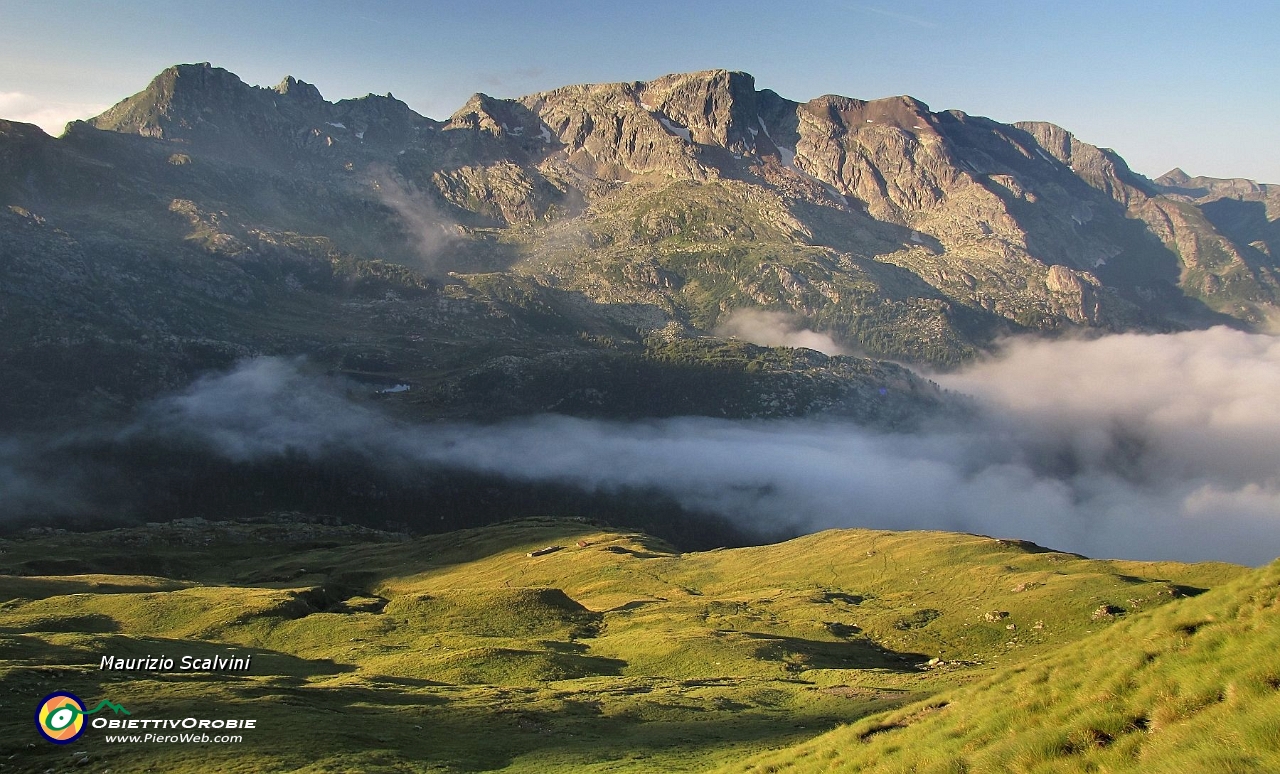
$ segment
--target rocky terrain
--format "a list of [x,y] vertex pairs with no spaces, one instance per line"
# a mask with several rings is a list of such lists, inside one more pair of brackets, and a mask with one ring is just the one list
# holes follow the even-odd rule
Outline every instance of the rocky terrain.
[[[830,336],[847,352],[939,367],[964,362],[1001,334],[1023,331],[1174,329],[1224,323],[1248,328],[1266,325],[1276,306],[1276,192],[1271,186],[1170,174],[1154,181],[1130,171],[1118,153],[1090,146],[1050,123],[1003,124],[955,111],[935,112],[910,96],[867,101],[828,95],[797,104],[757,85],[746,73],[719,71],[672,75],[649,82],[578,85],[507,101],[478,94],[444,122],[420,116],[390,94],[328,103],[314,86],[290,77],[274,88],[252,87],[221,68],[200,64],[167,68],[146,89],[55,140],[31,125],[0,121],[0,355],[6,426],[59,415],[116,416],[145,399],[251,354],[298,354],[369,383],[414,387],[389,401],[416,416],[469,416],[554,411],[624,416],[681,413],[755,417],[854,406],[858,387],[889,386],[910,408],[930,391],[901,368],[740,348],[729,358],[712,337],[739,308],[767,309]],[[673,346],[686,361],[655,401],[628,395],[637,373],[670,372]],[[760,400],[719,399],[726,368]],[[713,390],[703,389],[689,369],[709,373]],[[828,398],[794,397],[814,383]],[[478,382],[499,400],[473,400]],[[535,385],[518,394],[502,391],[503,383]]]

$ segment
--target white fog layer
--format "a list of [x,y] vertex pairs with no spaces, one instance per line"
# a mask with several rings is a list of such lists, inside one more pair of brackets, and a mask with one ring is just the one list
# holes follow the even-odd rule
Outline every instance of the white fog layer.
[[[1280,556],[1280,338],[1222,329],[1165,335],[1118,335],[1091,341],[1011,341],[997,354],[959,373],[932,377],[946,388],[973,396],[979,410],[907,433],[878,432],[836,420],[741,421],[686,418],[623,423],[544,416],[485,426],[462,424],[407,425],[346,397],[339,385],[304,374],[295,361],[263,357],[197,382],[184,392],[152,405],[126,434],[197,437],[231,459],[264,459],[289,451],[320,457],[339,452],[385,462],[406,476],[440,466],[495,473],[521,480],[565,482],[592,489],[654,488],[693,508],[717,512],[749,526],[788,527],[809,531],[837,527],[957,530],[1025,540],[1097,557],[1234,561],[1257,565]],[[8,478],[5,497],[32,498],[39,486],[18,480],[0,448],[0,478]]]

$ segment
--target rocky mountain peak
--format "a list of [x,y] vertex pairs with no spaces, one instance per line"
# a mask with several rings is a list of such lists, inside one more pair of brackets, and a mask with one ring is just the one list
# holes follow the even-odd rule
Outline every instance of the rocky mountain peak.
[[511,103],[479,92],[470,97],[467,102],[452,115],[445,126],[452,128],[469,128],[496,135],[503,134],[503,124],[510,126]]
[[1075,138],[1072,133],[1060,126],[1049,122],[1037,121],[1024,121],[1014,125],[1032,135],[1041,148],[1061,163],[1071,166],[1072,148]]
[[436,123],[414,111],[405,103],[389,93],[385,95],[377,95],[371,93],[363,97],[338,101],[332,106],[335,113],[342,120],[349,120],[357,124],[396,126],[407,132],[410,128],[432,125]]
[[144,91],[132,96],[90,121],[94,128],[158,138],[200,143],[234,160],[278,160],[280,152],[356,152],[374,145],[401,147],[431,123],[388,93],[329,103],[315,85],[287,75],[274,89],[247,85],[232,73],[206,63],[176,65],[161,72]]
[[208,120],[206,116],[244,109],[253,89],[233,73],[206,63],[182,64],[167,68],[154,78],[145,90],[126,99],[89,122],[97,128],[145,135],[159,138],[171,136],[174,130],[189,129]]
[[143,93],[167,97],[172,101],[187,100],[229,100],[242,96],[253,88],[244,83],[236,74],[206,62],[201,63],[175,65],[162,72]]
[[757,128],[759,118],[754,77],[744,71],[712,70],[683,74],[672,74],[641,85],[638,94],[642,106],[688,129],[694,141],[702,144],[721,146],[739,154],[752,147],[752,130]]
[[1188,196],[1195,198],[1213,195],[1220,196],[1228,196],[1241,199],[1254,199],[1274,196],[1276,187],[1244,178],[1216,178],[1204,176],[1191,176],[1178,167],[1153,180],[1164,192]]
[[1186,184],[1192,179],[1181,167],[1176,167],[1157,178],[1153,181],[1160,185],[1171,186],[1180,186]]
[[274,90],[280,94],[303,103],[307,103],[317,105],[325,101],[317,87],[312,84],[297,79],[292,76],[286,76]]
[[899,96],[867,101],[836,95],[827,95],[813,99],[801,107],[818,119],[824,119],[846,131],[851,131],[864,128],[869,124],[881,126],[892,126],[909,131],[924,129],[929,122],[930,111],[926,104],[910,96]]
[[1129,204],[1156,194],[1156,189],[1150,180],[1132,171],[1123,158],[1113,150],[1099,147],[1080,141],[1070,132],[1051,122],[1016,122],[1015,127],[1031,134],[1042,148],[1059,161],[1068,166],[1085,182],[1122,204]]

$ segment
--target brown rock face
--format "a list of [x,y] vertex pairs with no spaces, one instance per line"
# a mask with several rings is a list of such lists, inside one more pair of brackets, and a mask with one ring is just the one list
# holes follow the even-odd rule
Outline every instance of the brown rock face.
[[682,127],[667,119],[666,124],[642,105],[637,84],[608,84],[596,86],[577,86],[523,98],[521,103],[536,115],[566,155],[570,163],[595,177],[606,180],[624,180],[635,174],[657,173],[684,179],[707,179],[711,173],[697,160],[697,145],[682,136]]
[[[90,181],[68,197],[112,189],[115,174],[145,152],[165,161],[161,201],[191,200],[201,213],[225,213],[189,226],[199,232],[302,234],[334,240],[355,254],[408,260],[405,219],[449,232],[446,268],[461,277],[500,267],[528,299],[545,292],[578,294],[562,307],[627,329],[709,331],[740,306],[761,306],[791,315],[867,352],[943,364],[961,361],[1001,333],[1078,326],[1167,329],[1236,320],[1261,326],[1280,299],[1280,193],[1263,184],[1192,177],[1178,169],[1154,182],[1134,173],[1117,153],[1083,142],[1061,127],[1041,122],[1005,124],[957,111],[936,112],[908,95],[867,101],[830,94],[799,103],[758,88],[751,74],[722,70],[669,75],[647,82],[573,85],[512,100],[477,94],[443,123],[420,116],[390,95],[328,103],[314,86],[290,77],[272,89],[250,86],[226,71],[203,63],[166,69],[144,90],[57,141],[0,123],[0,164],[17,207],[38,199],[24,188],[27,172],[105,156],[60,179]],[[391,207],[369,181],[395,177],[408,203]],[[127,150],[105,138],[122,133],[148,138]]]
[[754,78],[745,72],[715,71],[667,76],[645,84],[639,92],[641,104],[655,115],[666,117],[670,122],[688,129],[694,142],[723,148],[740,155],[752,151],[755,146],[754,138],[758,133],[758,110]]
[[808,102],[798,110],[799,140],[796,149],[797,165],[852,198],[874,218],[906,224],[912,214],[935,209],[946,200],[949,192],[968,183],[934,128],[926,106],[908,97],[867,102],[829,95]]
[[1069,132],[1053,124],[1042,122],[1020,122],[1014,125],[1030,133],[1044,149],[1059,161],[1068,166],[1083,180],[1109,197],[1126,206],[1134,202],[1139,202],[1154,193],[1155,188],[1151,182],[1132,172],[1121,157],[1110,149],[1101,149],[1078,140]]
[[1045,282],[1051,291],[1071,295],[1079,295],[1083,292],[1084,286],[1075,274],[1067,267],[1056,265],[1050,267]]

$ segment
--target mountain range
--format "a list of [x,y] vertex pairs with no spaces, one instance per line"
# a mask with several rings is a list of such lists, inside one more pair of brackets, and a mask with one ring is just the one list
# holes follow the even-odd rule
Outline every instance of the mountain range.
[[[798,103],[756,86],[751,74],[721,70],[671,75],[647,82],[575,85],[511,100],[477,94],[444,122],[424,117],[390,94],[328,102],[313,85],[288,76],[274,89],[250,85],[208,63],[169,67],[137,94],[55,139],[32,125],[0,121],[0,419],[9,428],[128,414],[138,403],[254,354],[305,355],[317,367],[371,385],[394,409],[416,417],[488,417],[544,412],[627,417],[664,415],[765,416],[842,412],[872,423],[894,424],[936,400],[936,390],[892,361],[935,368],[961,365],[1007,334],[1178,330],[1220,324],[1259,330],[1274,320],[1279,290],[1280,189],[1246,180],[1195,179],[1177,169],[1153,181],[1132,171],[1116,152],[1086,144],[1061,127],[1041,122],[1006,124],[898,96],[869,101],[829,95]],[[770,312],[767,322],[825,333],[843,356],[757,346],[727,335],[741,309]]]

